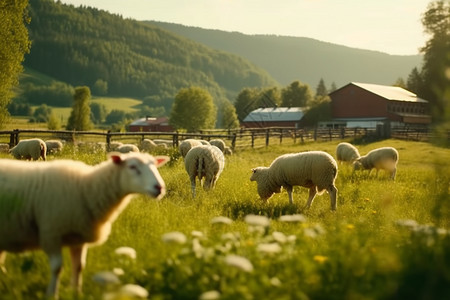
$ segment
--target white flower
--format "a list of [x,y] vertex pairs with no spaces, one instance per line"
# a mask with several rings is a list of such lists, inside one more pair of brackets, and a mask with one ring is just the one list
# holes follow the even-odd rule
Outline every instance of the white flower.
[[208,291],[201,294],[199,298],[201,300],[216,300],[220,298],[220,293],[218,291],[214,290],[210,291]]
[[281,252],[282,249],[278,243],[262,243],[257,246],[257,251],[262,252],[268,254],[273,254]]
[[255,215],[249,214],[251,215],[247,215],[244,220],[248,225],[253,226],[268,227],[270,224],[270,219],[265,216]]
[[281,232],[277,231],[276,231],[272,233],[272,236],[276,242],[281,243],[285,243],[287,240],[287,238],[285,234]]
[[96,273],[92,278],[95,282],[101,285],[113,285],[120,284],[120,281],[116,274],[112,273],[114,272],[107,271],[103,271],[103,272]]
[[119,293],[121,296],[137,298],[146,299],[148,296],[148,291],[144,288],[138,285],[132,284],[126,284],[120,288]]
[[130,247],[120,247],[116,249],[115,248],[115,253],[119,255],[127,256],[134,260],[135,258],[136,260],[136,253],[135,249],[134,249]]
[[124,270],[120,268],[113,268],[113,273],[118,276],[120,276],[125,274]]
[[187,240],[186,236],[183,233],[179,232],[168,232],[170,233],[165,233],[162,237],[163,242],[167,243],[180,244],[185,244]]
[[252,272],[253,270],[253,266],[251,262],[246,258],[241,256],[235,255],[228,255],[225,257],[225,261],[227,265],[235,267],[243,271],[248,272]]
[[273,286],[277,287],[281,286],[281,281],[276,277],[272,277],[270,280],[270,284]]
[[396,225],[400,227],[404,227],[409,229],[413,229],[417,227],[418,225],[418,224],[415,220],[409,219],[400,219],[395,222]]
[[203,238],[204,236],[204,234],[200,231],[195,231],[195,230],[191,232],[191,236],[195,238]]
[[211,224],[224,224],[228,225],[232,223],[233,221],[229,218],[222,216],[217,216],[219,217],[215,217],[211,219]]
[[306,218],[304,215],[300,214],[295,214],[291,215],[284,215],[279,218],[279,221],[284,222],[292,222],[292,223],[296,222],[300,223],[304,223],[306,222]]

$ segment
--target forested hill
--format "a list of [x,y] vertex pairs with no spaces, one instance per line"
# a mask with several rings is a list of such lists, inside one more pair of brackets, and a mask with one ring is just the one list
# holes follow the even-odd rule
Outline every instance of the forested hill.
[[394,55],[373,51],[353,48],[324,42],[309,38],[279,36],[269,35],[246,35],[235,32],[229,32],[191,27],[170,23],[149,21],[145,23],[156,25],[213,48],[240,55],[266,70],[282,85],[286,85],[295,80],[299,80],[315,88],[322,77],[328,85],[335,82],[338,87],[353,81],[392,85],[401,76],[405,81],[414,67],[420,68],[422,63],[422,55],[402,56]]
[[108,13],[94,8],[84,7],[76,7],[49,0],[29,0],[31,22],[29,26],[29,32],[32,43],[30,54],[25,57],[25,66],[75,86],[84,85],[92,87],[97,80],[107,82],[109,96],[145,97],[150,96],[160,97],[160,100],[172,99],[179,89],[193,85],[205,88],[216,98],[226,97],[231,101],[242,88],[249,86],[272,86],[278,84],[267,72],[239,56],[210,48],[155,26]]

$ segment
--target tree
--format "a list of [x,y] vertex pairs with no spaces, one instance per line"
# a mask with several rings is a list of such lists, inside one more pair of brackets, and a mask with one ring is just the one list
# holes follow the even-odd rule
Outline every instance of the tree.
[[316,126],[318,122],[331,120],[331,99],[327,96],[323,97],[316,97],[308,103],[308,108],[303,118],[302,117],[302,122],[307,126]]
[[308,102],[312,100],[313,96],[309,85],[303,84],[299,81],[293,81],[289,86],[282,90],[282,107],[305,107]]
[[91,119],[94,124],[99,124],[103,122],[104,121],[107,114],[107,109],[105,105],[104,104],[96,103],[92,103],[90,104],[91,114]]
[[393,86],[398,87],[400,87],[406,89],[406,84],[403,78],[401,77],[400,77],[394,82]]
[[30,44],[28,36],[28,31],[26,26],[29,22],[27,11],[28,0],[8,0],[0,2],[0,65],[0,129],[9,118],[7,107],[10,102],[13,95],[12,88],[18,84],[18,75],[23,71],[22,63],[24,59],[24,55],[29,52]]
[[106,117],[105,122],[107,124],[113,124],[117,123],[124,122],[126,118],[126,114],[124,111],[120,110],[113,109]]
[[221,107],[222,117],[221,121],[220,128],[230,129],[239,128],[240,123],[237,116],[235,107],[228,101],[224,100],[226,101],[223,101]]
[[175,97],[170,116],[170,124],[177,129],[185,129],[189,132],[194,132],[204,128],[213,128],[216,120],[216,109],[214,105],[212,97],[209,92],[199,87],[192,87],[186,88],[180,90]]
[[105,81],[101,79],[99,79],[94,83],[93,90],[94,94],[99,95],[106,95],[108,92],[108,83]]
[[85,86],[75,88],[74,101],[73,107],[66,127],[68,131],[69,130],[83,131],[91,129],[93,126],[90,118],[91,112],[89,103],[91,95],[89,87]]
[[407,90],[408,90],[417,94],[419,91],[422,85],[422,79],[420,73],[417,68],[416,66],[411,72],[408,77],[407,79],[406,86]]
[[328,92],[324,82],[323,78],[321,78],[316,88],[316,96],[323,97],[327,96]]
[[421,22],[425,28],[424,31],[432,37],[428,40],[426,44],[421,50],[424,54],[424,63],[422,69],[422,76],[423,83],[419,92],[419,96],[430,101],[432,107],[433,117],[433,121],[437,123],[444,121],[446,109],[450,106],[450,75],[448,74],[450,69],[450,1],[440,1],[430,2]]
[[257,98],[258,100],[259,91],[255,88],[244,88],[238,95],[236,99],[234,104],[237,115],[239,120],[243,121],[246,116],[252,111],[257,108],[258,108],[258,103]]
[[47,122],[49,118],[52,113],[52,109],[45,104],[43,104],[38,107],[35,110],[33,114],[34,119],[35,117],[36,122]]
[[59,130],[61,127],[61,122],[59,118],[52,112],[48,118],[47,125],[48,129],[51,130]]

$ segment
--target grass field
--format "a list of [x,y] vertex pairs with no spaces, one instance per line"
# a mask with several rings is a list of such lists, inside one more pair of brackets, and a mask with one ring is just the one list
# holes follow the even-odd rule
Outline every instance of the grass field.
[[[266,204],[257,198],[256,183],[249,181],[251,167],[268,166],[275,157],[284,153],[311,150],[323,150],[333,155],[338,142],[311,143],[268,147],[256,150],[246,150],[227,157],[226,166],[214,190],[208,192],[198,189],[197,198],[192,200],[188,177],[181,161],[172,151],[173,161],[159,170],[167,185],[167,194],[160,202],[141,196],[136,197],[113,225],[111,236],[105,244],[90,249],[84,274],[83,299],[101,299],[106,295],[105,299],[132,299],[118,297],[116,291],[125,284],[139,285],[148,291],[151,299],[450,299],[450,151],[427,143],[392,140],[357,146],[362,154],[381,146],[392,146],[398,149],[400,156],[396,181],[389,180],[387,175],[381,172],[377,178],[364,172],[353,174],[350,166],[340,166],[336,184],[339,191],[337,212],[330,211],[330,200],[326,193],[317,197],[309,210],[303,210],[308,194],[307,188],[294,188],[294,204],[290,205],[285,191],[275,195]],[[7,274],[0,272],[0,299],[42,299],[49,277],[49,270],[46,257],[41,251],[18,254],[8,254],[6,261]],[[61,299],[73,299],[68,283],[70,278],[68,253],[65,253],[65,265],[62,273]],[[59,157],[79,159],[91,164],[104,160],[104,154],[66,152]],[[116,273],[122,285],[101,285],[92,278],[104,271]],[[135,259],[115,253],[116,249],[124,246],[134,248],[137,254]],[[249,215],[262,216],[254,223],[245,219]],[[296,215],[297,219],[285,220],[285,215]],[[162,238],[165,233],[175,233]],[[213,219],[220,216],[227,219]]]

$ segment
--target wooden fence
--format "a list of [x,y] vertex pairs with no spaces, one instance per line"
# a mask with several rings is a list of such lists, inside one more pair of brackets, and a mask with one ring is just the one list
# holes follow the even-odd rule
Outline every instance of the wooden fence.
[[[281,127],[272,127],[270,128],[262,128],[227,130],[206,130],[196,133],[166,132],[125,132],[77,131],[17,129],[8,131],[0,131],[0,143],[7,143],[11,147],[17,144],[21,139],[34,138],[40,138],[44,140],[53,139],[59,139],[75,143],[81,142],[106,143],[107,146],[113,141],[119,141],[125,143],[132,143],[139,144],[143,139],[148,138],[160,142],[168,143],[177,148],[180,141],[187,138],[192,138],[208,140],[219,138],[223,139],[232,149],[266,147],[273,144],[292,143],[301,143],[311,141],[327,141],[368,137],[379,138],[388,138],[376,129],[358,128],[340,128],[336,129],[326,128],[301,129]],[[407,131],[403,130],[391,130],[391,137],[404,139],[417,140],[430,140],[430,134],[428,131],[412,130]]]

